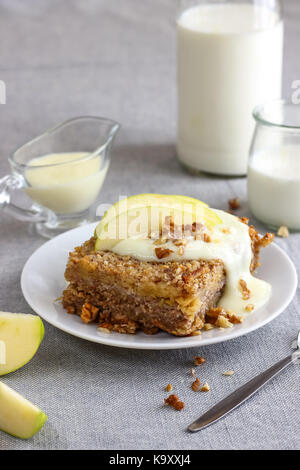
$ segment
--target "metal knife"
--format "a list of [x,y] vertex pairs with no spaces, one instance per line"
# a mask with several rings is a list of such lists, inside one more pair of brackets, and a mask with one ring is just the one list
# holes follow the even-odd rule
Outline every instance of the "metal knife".
[[297,340],[293,342],[293,346],[296,350],[290,355],[265,371],[252,379],[222,400],[199,418],[187,427],[190,432],[196,432],[210,425],[218,420],[237,407],[249,398],[264,385],[286,367],[300,359],[300,330],[297,339]]

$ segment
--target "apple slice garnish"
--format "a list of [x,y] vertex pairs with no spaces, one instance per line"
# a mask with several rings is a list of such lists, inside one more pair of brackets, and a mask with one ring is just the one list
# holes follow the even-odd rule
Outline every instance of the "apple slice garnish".
[[47,415],[41,410],[21,395],[0,381],[0,430],[18,438],[27,439],[31,437],[39,431],[47,420]]
[[211,230],[214,225],[222,223],[222,221],[217,214],[201,201],[183,196],[168,196],[153,194],[155,195],[147,195],[133,196],[129,204],[124,200],[122,208],[120,206],[121,201],[116,204],[116,209],[112,206],[96,228],[95,233],[96,238],[95,249],[103,251],[110,250],[122,239],[131,238],[146,238],[153,233],[159,234],[166,216],[171,216],[176,225],[189,224],[196,222],[200,222]]
[[192,197],[176,195],[167,195],[146,193],[128,197],[119,201],[110,207],[105,213],[96,229],[95,235],[98,235],[102,230],[110,221],[118,216],[131,210],[143,207],[177,208],[179,210],[183,210],[184,207],[200,205],[207,207],[209,206],[205,203]]
[[42,321],[39,316],[28,314],[20,314],[5,312],[0,312],[0,375],[5,375],[18,369],[30,361],[38,349],[42,341],[44,334],[44,326]]

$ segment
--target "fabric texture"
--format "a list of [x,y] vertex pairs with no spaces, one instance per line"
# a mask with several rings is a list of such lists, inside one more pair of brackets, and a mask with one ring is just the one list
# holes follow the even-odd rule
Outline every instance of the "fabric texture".
[[[0,0],[0,79],[5,81],[7,89],[7,103],[0,106],[0,176],[9,173],[7,158],[14,149],[46,129],[68,118],[80,115],[98,115],[112,118],[123,124],[114,148],[112,163],[98,202],[113,203],[119,196],[147,192],[177,193],[197,197],[220,209],[227,209],[227,199],[238,196],[242,204],[238,214],[248,216],[245,178],[224,179],[190,175],[184,172],[177,161],[175,151],[176,127],[176,45],[175,26],[176,2],[172,0],[47,0]],[[300,296],[298,290],[293,302],[276,320],[249,335],[224,343],[192,350],[158,351],[125,350],[94,344],[71,336],[47,324],[45,338],[38,352],[31,362],[13,374],[3,377],[3,381],[40,406],[49,416],[48,422],[35,437],[27,441],[19,440],[0,432],[0,449],[300,449],[300,407],[299,383],[300,366],[291,366],[238,409],[217,423],[197,434],[189,434],[185,427],[203,412],[255,375],[287,355],[300,324]],[[21,294],[20,276],[25,260],[45,241],[35,234],[31,226],[0,213],[0,310],[33,313]],[[284,96],[291,97],[292,81],[300,78],[299,50],[300,20],[300,1],[284,0],[286,30],[284,76]],[[190,371],[194,355],[203,355],[207,361],[198,371],[201,382],[208,381],[211,387],[209,394],[192,392]],[[293,234],[289,238],[275,240],[292,258],[299,272],[300,265],[299,234]],[[187,406],[181,413],[162,405],[167,394],[163,389],[169,382]],[[235,376],[223,377],[222,371],[235,369]]]

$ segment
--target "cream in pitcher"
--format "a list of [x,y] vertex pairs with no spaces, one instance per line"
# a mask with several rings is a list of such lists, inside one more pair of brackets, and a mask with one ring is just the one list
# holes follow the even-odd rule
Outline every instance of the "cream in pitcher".
[[31,199],[55,212],[59,214],[74,213],[84,211],[89,208],[96,198],[102,186],[107,172],[108,165],[101,169],[101,154],[95,158],[89,158],[92,154],[85,152],[66,152],[64,153],[55,153],[32,159],[29,163],[25,175],[28,186],[25,191]]
[[[20,220],[34,223],[37,232],[46,238],[50,238],[64,231],[81,225],[94,219],[91,209],[97,198],[106,176],[111,157],[111,150],[113,141],[120,126],[117,122],[106,118],[91,116],[83,116],[68,120],[47,131],[18,148],[9,158],[11,173],[0,179],[0,209]],[[28,208],[19,203],[20,199],[14,202],[15,190],[22,190],[30,197],[34,204]]]
[[178,141],[177,145],[178,157],[183,164],[192,169],[227,175],[246,175],[248,153],[254,126],[254,121],[251,114],[254,107],[261,102],[276,98],[281,94],[283,37],[283,24],[280,13],[279,2],[273,1],[274,9],[269,8],[269,3],[262,0],[251,3],[211,3],[207,0],[203,3],[195,2],[195,6],[183,10],[177,21],[178,39]]

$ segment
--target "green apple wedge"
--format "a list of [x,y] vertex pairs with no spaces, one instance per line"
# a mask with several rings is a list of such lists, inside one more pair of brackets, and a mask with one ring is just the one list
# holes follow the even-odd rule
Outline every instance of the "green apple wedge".
[[44,326],[42,320],[36,315],[18,313],[0,312],[0,376],[10,373],[20,368],[30,361],[38,349],[42,341],[44,334]]
[[0,382],[0,430],[1,430],[13,436],[24,439],[29,439],[41,429],[47,419],[47,415],[41,410],[21,395],[2,382]]
[[103,216],[95,231],[95,235],[96,237],[111,220],[125,212],[143,207],[163,207],[172,208],[183,209],[184,206],[191,205],[191,206],[200,205],[207,207],[209,206],[207,204],[197,199],[191,197],[178,195],[168,195],[158,194],[146,193],[128,197],[117,202],[108,209]]

